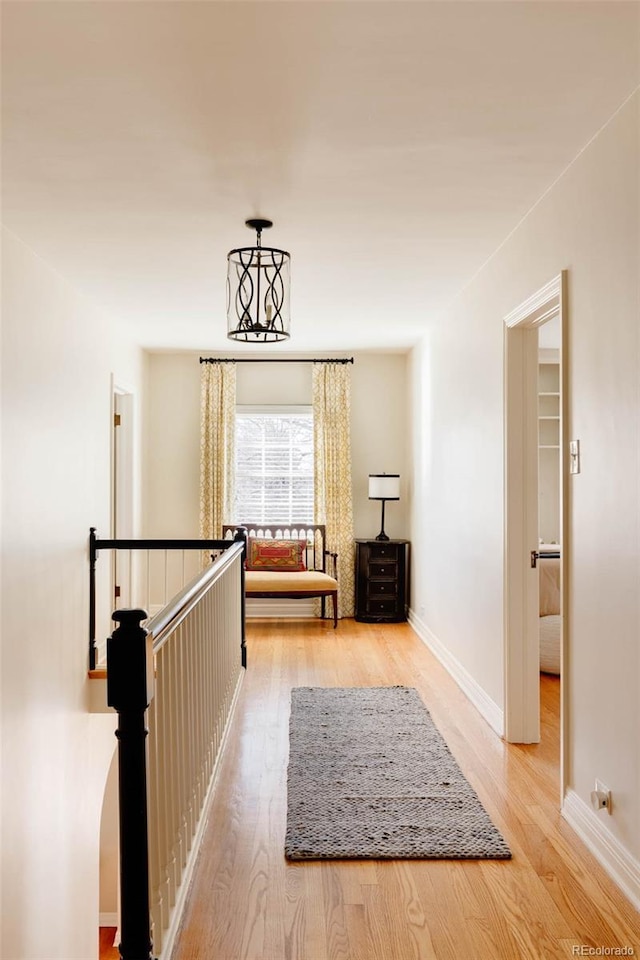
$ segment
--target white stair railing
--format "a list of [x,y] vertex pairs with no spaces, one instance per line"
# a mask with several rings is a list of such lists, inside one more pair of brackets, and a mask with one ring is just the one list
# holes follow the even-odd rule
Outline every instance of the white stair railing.
[[[124,960],[144,960],[147,954],[162,958],[170,955],[204,824],[207,805],[245,665],[243,610],[243,545],[235,543],[149,622],[146,632],[140,625],[147,611],[117,611],[115,617],[121,625],[107,642],[108,702],[119,712],[120,788],[121,835],[132,837],[129,852],[121,848],[121,955]],[[141,773],[130,761],[131,754],[141,758],[147,790],[146,809],[141,811],[139,793]],[[144,743],[144,723],[131,722],[127,701],[148,722],[148,737]],[[139,877],[129,903],[125,904],[125,874]],[[137,865],[146,860],[147,880],[137,872]],[[139,675],[137,682],[122,672],[137,668]],[[142,738],[142,748],[130,745],[128,738]],[[125,809],[132,798],[136,810]],[[144,829],[146,843],[137,836]],[[123,766],[122,750],[128,758]]]
[[[229,547],[232,537],[223,540],[163,539],[99,539],[95,529],[91,527],[89,541],[90,569],[90,615],[89,668],[94,669],[103,662],[106,642],[103,638],[110,632],[110,619],[113,609],[143,608],[150,618],[161,611],[207,565]],[[97,584],[98,556],[105,551],[112,554],[107,568],[103,567]]]

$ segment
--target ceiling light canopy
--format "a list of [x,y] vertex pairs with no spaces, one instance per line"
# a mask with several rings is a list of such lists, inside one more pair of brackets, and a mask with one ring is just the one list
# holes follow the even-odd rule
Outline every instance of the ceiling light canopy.
[[256,246],[232,249],[228,254],[227,283],[227,307],[228,339],[256,343],[267,343],[289,339],[290,332],[290,254],[282,250],[261,245],[262,230],[272,227],[272,221],[264,219],[248,219],[245,225],[257,232]]

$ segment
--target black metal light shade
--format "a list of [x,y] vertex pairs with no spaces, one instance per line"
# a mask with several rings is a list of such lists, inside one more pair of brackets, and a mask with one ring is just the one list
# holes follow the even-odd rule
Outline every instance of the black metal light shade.
[[290,338],[290,254],[286,251],[261,245],[261,231],[272,226],[272,221],[261,219],[246,220],[246,225],[257,232],[256,246],[233,249],[228,253],[227,286],[227,305],[228,339],[256,343],[281,341]]

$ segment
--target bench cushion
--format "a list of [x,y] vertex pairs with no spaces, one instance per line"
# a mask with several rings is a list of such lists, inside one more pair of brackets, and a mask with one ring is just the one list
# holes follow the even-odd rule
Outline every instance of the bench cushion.
[[246,567],[247,571],[275,571],[292,572],[305,570],[305,557],[306,541],[297,539],[264,539],[249,537],[247,544],[247,556]]
[[245,574],[245,593],[249,595],[254,592],[267,593],[265,592],[286,593],[320,591],[329,593],[338,590],[338,582],[327,574],[317,571],[288,572],[283,570],[278,572],[256,571],[247,570]]

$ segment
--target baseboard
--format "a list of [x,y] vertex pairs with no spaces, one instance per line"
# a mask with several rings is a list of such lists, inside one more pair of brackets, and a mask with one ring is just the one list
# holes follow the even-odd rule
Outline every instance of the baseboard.
[[416,633],[444,667],[494,731],[500,736],[504,736],[504,712],[487,694],[484,690],[433,633],[425,623],[413,611],[409,610],[409,622]]
[[566,794],[562,808],[562,815],[612,879],[632,903],[636,910],[640,910],[640,864],[610,831],[603,818],[608,815],[603,812],[597,813],[573,790],[569,789]]
[[117,928],[119,924],[119,917],[117,912],[101,912],[99,915],[99,927],[113,927]]
[[[281,600],[259,599],[246,599],[246,615],[248,619],[253,618],[305,618],[314,616],[314,600]],[[330,608],[330,602],[326,606]]]

